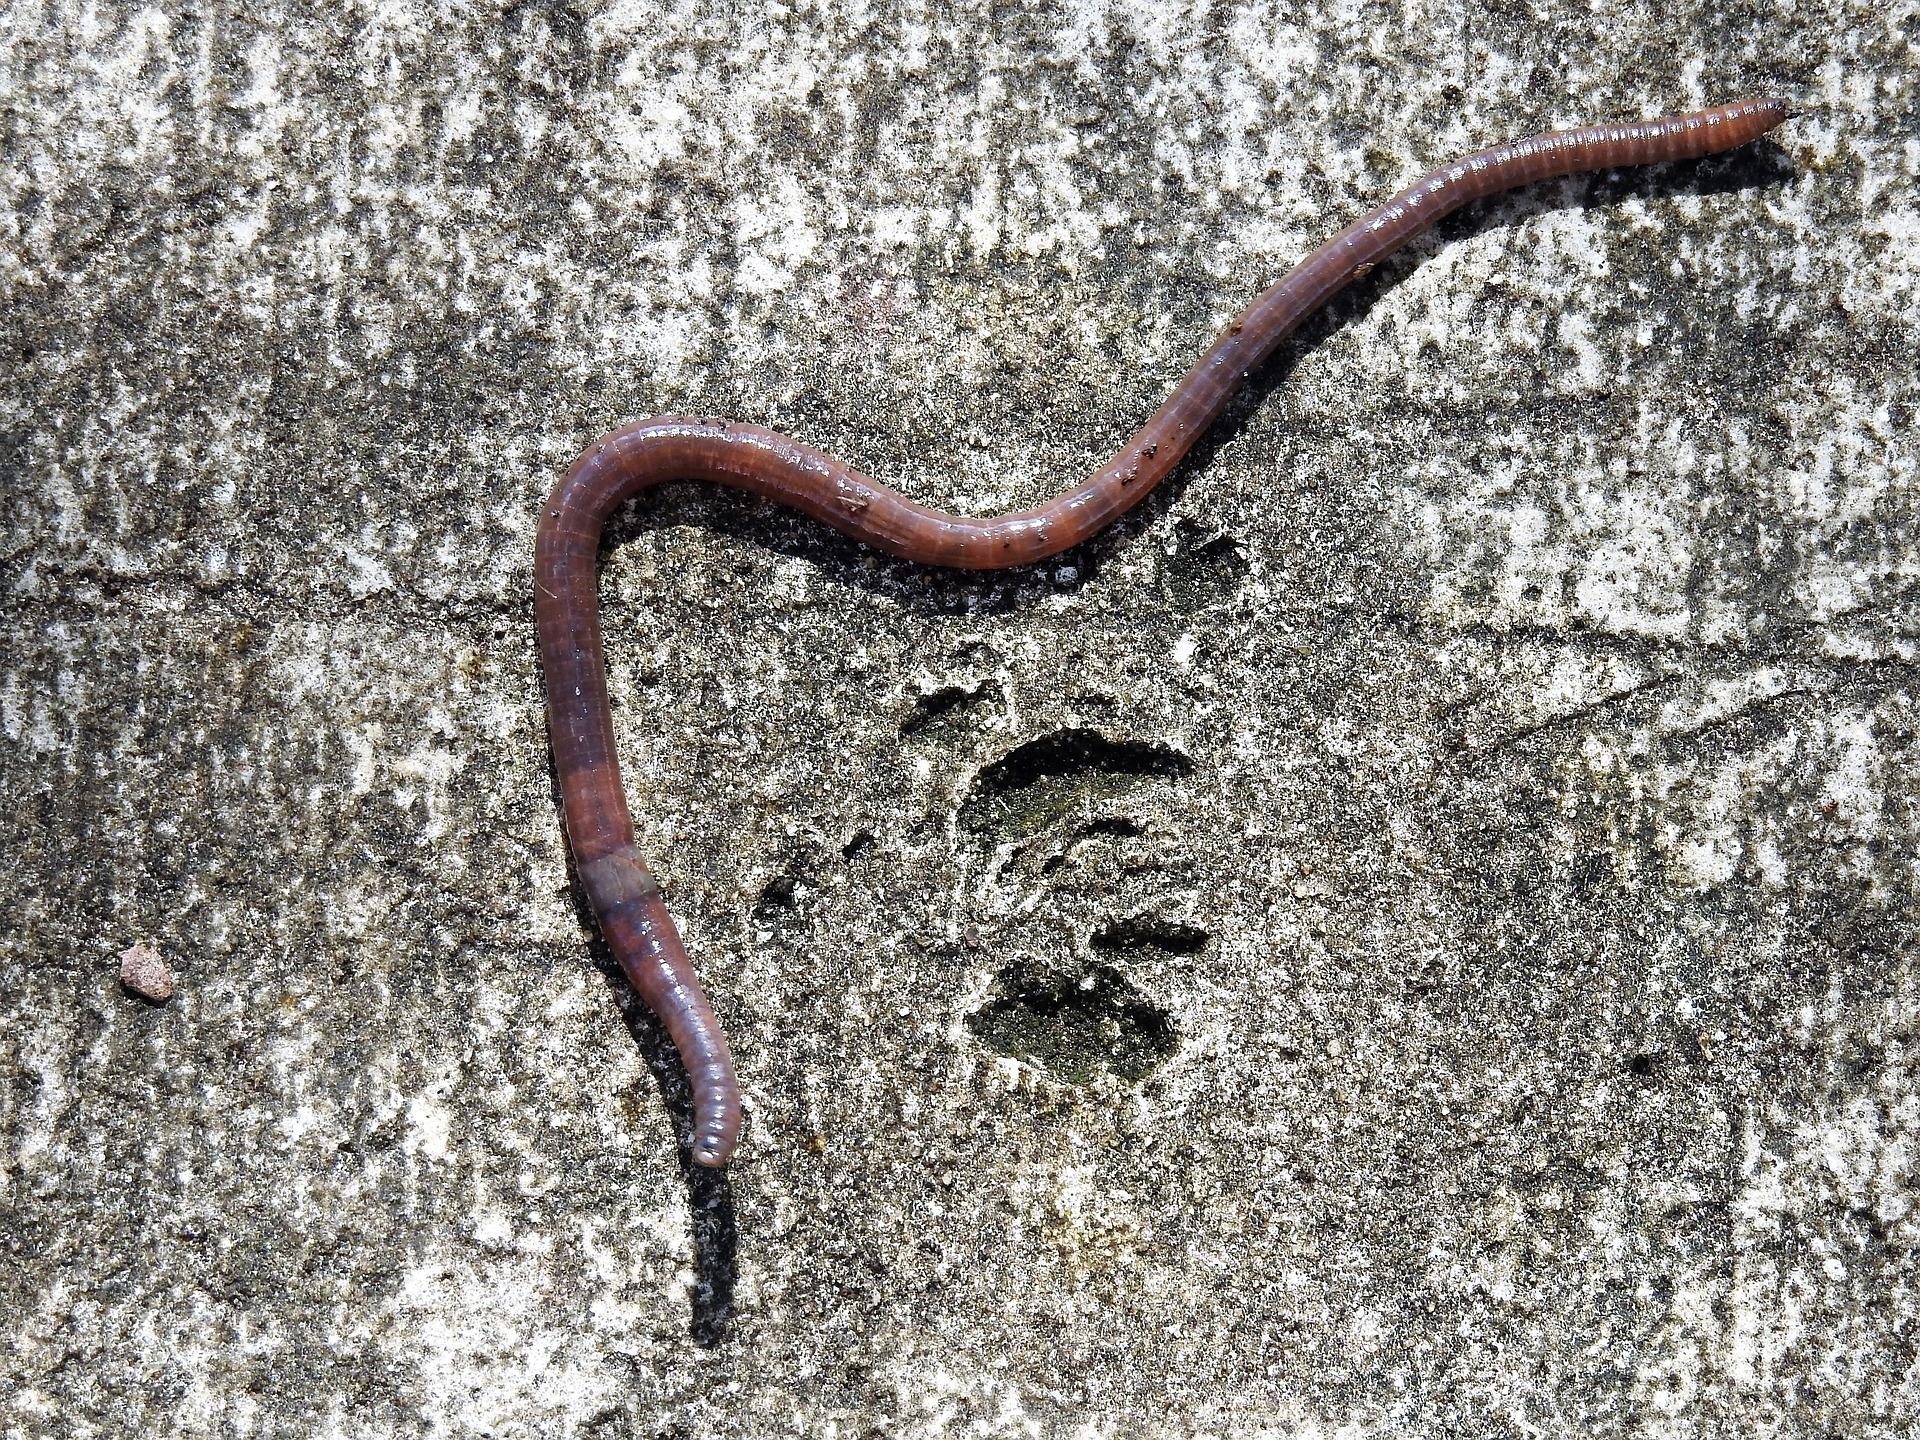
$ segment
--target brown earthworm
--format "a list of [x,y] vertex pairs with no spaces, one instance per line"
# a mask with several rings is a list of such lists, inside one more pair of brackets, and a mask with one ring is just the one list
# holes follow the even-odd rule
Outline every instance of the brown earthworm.
[[704,479],[784,502],[859,540],[911,561],[972,570],[1034,563],[1084,541],[1139,503],[1172,469],[1224,410],[1237,388],[1280,341],[1353,279],[1471,199],[1553,177],[1620,166],[1695,158],[1740,147],[1771,130],[1789,116],[1785,102],[1765,96],[1664,119],[1554,132],[1491,148],[1439,167],[1322,245],[1236,317],[1132,438],[1087,479],[1041,507],[984,519],[951,515],[919,505],[825,454],[770,429],[709,419],[662,417],[625,426],[595,441],[558,481],[546,504],[537,534],[535,606],[554,759],[575,868],[605,940],[631,982],[663,1022],[689,1074],[693,1092],[692,1159],[702,1166],[723,1166],[736,1146],[741,1121],[740,1094],[725,1039],[696,978],[657,884],[638,854],[617,763],[598,616],[596,558],[603,525],[618,505],[642,489],[670,480]]

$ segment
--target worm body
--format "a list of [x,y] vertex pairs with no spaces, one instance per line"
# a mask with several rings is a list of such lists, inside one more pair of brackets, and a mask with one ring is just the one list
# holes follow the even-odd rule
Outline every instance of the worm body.
[[1491,148],[1439,167],[1324,243],[1232,321],[1134,436],[1088,478],[1041,507],[984,519],[948,514],[918,504],[820,451],[766,428],[709,419],[664,417],[624,426],[594,442],[562,476],[547,501],[537,534],[535,604],[553,753],[576,872],[605,938],[627,976],[664,1024],[688,1071],[694,1095],[692,1159],[703,1166],[723,1166],[736,1146],[741,1120],[740,1097],[727,1046],[654,880],[638,853],[616,758],[598,615],[596,560],[603,524],[620,504],[642,489],[670,480],[704,479],[785,503],[856,539],[914,562],[969,569],[997,569],[1036,562],[1085,541],[1140,502],[1172,469],[1224,410],[1238,387],[1290,332],[1349,282],[1470,200],[1540,180],[1613,167],[1701,157],[1745,145],[1788,118],[1783,100],[1758,98],[1664,119],[1553,132]]

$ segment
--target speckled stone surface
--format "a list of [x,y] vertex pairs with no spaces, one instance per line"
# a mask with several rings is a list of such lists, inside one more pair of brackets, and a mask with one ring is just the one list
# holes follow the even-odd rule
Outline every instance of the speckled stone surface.
[[[12,3],[0,18],[0,1080],[0,1436],[1888,1436],[1918,1425],[1915,723],[1920,631],[1914,340],[1920,316],[1920,9],[1879,3],[1060,6]],[[1111,450],[1230,313],[1325,235],[1434,162],[1553,124],[1661,113],[1779,86],[1811,111],[1739,157],[1545,185],[1457,216],[1291,342],[1210,446],[1118,531],[1038,572],[956,577],[883,560],[794,516],[686,486],[621,518],[604,569],[616,715],[640,832],[731,1034],[751,1114],[727,1181],[690,1179],[677,1158],[681,1081],[576,909],[546,760],[529,605],[532,525],[553,474],[600,429],[662,410],[721,414],[787,429],[925,500],[975,512],[1037,503]],[[142,945],[175,977],[165,1008],[121,987],[118,956]]]

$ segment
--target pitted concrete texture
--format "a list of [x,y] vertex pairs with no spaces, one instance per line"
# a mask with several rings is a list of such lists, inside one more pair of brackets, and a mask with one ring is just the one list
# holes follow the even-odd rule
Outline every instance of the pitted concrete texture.
[[[1906,1436],[1920,1423],[1916,1354],[1916,786],[1920,8],[1880,3],[790,6],[14,2],[0,18],[1,814],[0,1436]],[[596,432],[660,411],[722,415],[785,429],[925,501],[975,513],[1039,503],[1115,447],[1230,314],[1335,228],[1450,155],[1560,124],[1666,113],[1773,88],[1805,107],[1774,139],[1719,160],[1550,183],[1472,208],[1363,281],[1293,342],[1170,487],[1108,536],[1039,570],[980,578],[887,562],[788,513],[677,485],[617,520],[603,577],[617,725],[640,834],[732,1038],[750,1108],[744,1151],[723,1182],[681,1168],[682,1080],[576,908],[548,769],[530,613],[531,534],[544,488]],[[175,979],[164,1006],[120,985],[120,955],[144,945]]]

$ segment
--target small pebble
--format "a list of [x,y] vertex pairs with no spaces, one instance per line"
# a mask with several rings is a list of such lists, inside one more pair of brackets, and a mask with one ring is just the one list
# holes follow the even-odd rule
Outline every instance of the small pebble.
[[127,991],[154,1004],[164,1004],[174,996],[174,977],[158,951],[145,943],[137,943],[121,953],[120,960],[120,981]]

